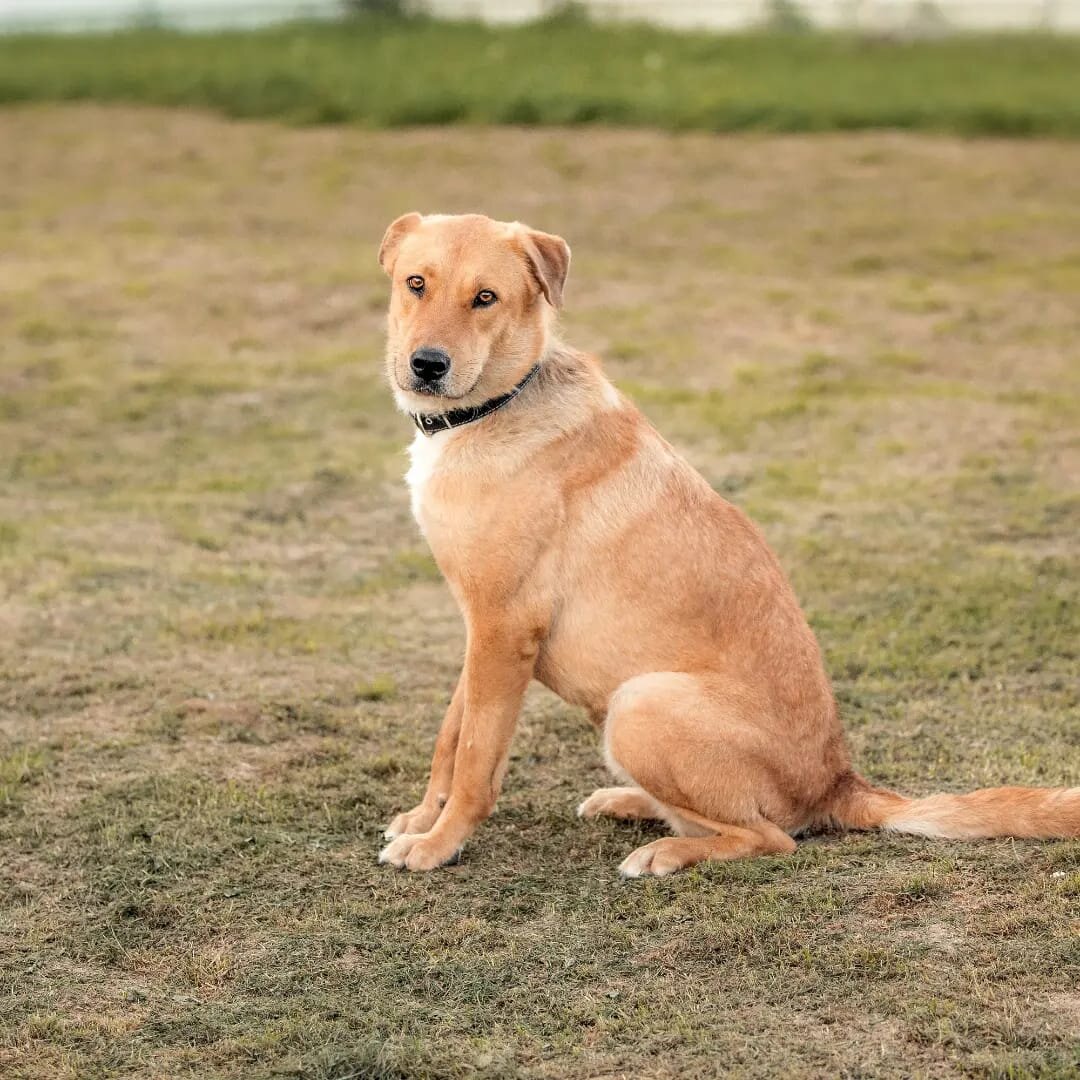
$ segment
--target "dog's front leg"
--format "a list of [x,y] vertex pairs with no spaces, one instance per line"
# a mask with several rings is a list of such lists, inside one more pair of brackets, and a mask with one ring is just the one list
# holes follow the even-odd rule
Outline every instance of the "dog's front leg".
[[464,672],[459,678],[438,734],[432,760],[429,781],[424,795],[420,803],[410,811],[399,814],[394,818],[384,834],[387,839],[394,839],[401,835],[425,833],[435,824],[449,796],[454,769],[454,763],[464,711]]
[[508,627],[486,624],[481,632],[471,629],[459,692],[463,694],[463,707],[448,800],[428,833],[400,835],[380,852],[380,861],[412,870],[430,870],[451,860],[475,827],[492,813],[504,775],[512,736],[526,687],[532,675],[537,653],[536,634],[511,631]]

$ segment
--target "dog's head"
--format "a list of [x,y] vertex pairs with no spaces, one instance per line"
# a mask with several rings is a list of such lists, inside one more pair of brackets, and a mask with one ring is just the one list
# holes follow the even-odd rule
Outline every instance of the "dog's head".
[[498,222],[480,215],[446,216],[411,213],[398,218],[386,230],[378,260],[393,282],[388,322],[387,373],[397,401],[405,411],[432,413],[478,404],[510,390],[541,357],[546,347],[553,313],[560,305],[571,252],[564,240],[517,223]]

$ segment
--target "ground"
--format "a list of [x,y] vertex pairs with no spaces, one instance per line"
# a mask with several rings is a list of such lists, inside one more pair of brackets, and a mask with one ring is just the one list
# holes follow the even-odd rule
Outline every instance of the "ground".
[[619,881],[616,865],[655,828],[576,820],[573,807],[605,778],[595,734],[579,714],[538,688],[527,700],[501,804],[453,868],[422,877],[375,864],[385,822],[416,801],[463,646],[459,619],[410,519],[402,477],[411,426],[393,411],[381,372],[381,319],[387,291],[374,257],[384,224],[404,210],[482,210],[564,234],[574,247],[565,335],[604,356],[609,373],[720,491],[758,519],[791,575],[823,644],[859,767],[874,780],[915,794],[1007,783],[1080,784],[1080,305],[1080,144],[872,134],[726,137],[589,130],[302,131],[151,109],[45,106],[0,112],[0,1069],[6,1077],[583,1078],[1076,1076],[1080,1054],[1080,842],[965,844],[859,834],[811,837],[793,857],[704,866],[667,880]]

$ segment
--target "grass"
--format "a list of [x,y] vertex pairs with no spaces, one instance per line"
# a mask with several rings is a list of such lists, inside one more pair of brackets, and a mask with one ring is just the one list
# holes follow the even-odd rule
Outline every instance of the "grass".
[[1073,1077],[1080,1048],[1076,983],[1080,843],[970,843],[838,834],[804,841],[795,857],[701,867],[671,880],[620,883],[616,864],[655,830],[575,820],[572,807],[605,777],[595,736],[579,714],[538,689],[528,696],[501,805],[453,869],[417,878],[375,865],[385,821],[416,800],[463,646],[460,622],[411,521],[402,476],[411,426],[391,410],[379,361],[385,286],[373,256],[385,222],[406,209],[483,209],[565,234],[575,248],[565,332],[606,357],[609,371],[712,483],[763,523],[821,636],[860,768],[913,794],[1002,783],[1079,784],[1080,566],[1077,144],[868,134],[715,137],[614,131],[297,131],[179,111],[38,105],[0,113],[0,409],[0,1071],[6,1077],[661,1078],[717,1076]]
[[732,36],[666,31],[644,26],[599,26],[566,16],[516,28],[490,28],[479,24],[364,17],[338,24],[300,24],[266,30],[191,35],[148,28],[109,35],[0,37],[0,102],[88,100],[202,107],[237,117],[277,118],[300,124],[354,123],[380,128],[467,123],[527,125],[646,125],[670,129],[808,131],[890,128],[989,134],[1077,136],[1080,132],[1080,39],[1035,34],[908,40],[813,34],[755,32]]

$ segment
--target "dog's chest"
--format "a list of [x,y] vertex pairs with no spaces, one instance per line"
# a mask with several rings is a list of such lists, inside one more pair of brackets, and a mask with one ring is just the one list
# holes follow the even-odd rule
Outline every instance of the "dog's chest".
[[412,513],[423,531],[424,517],[423,511],[425,495],[437,470],[449,432],[440,432],[428,437],[418,430],[409,448],[410,465],[405,478],[410,494]]
[[517,504],[505,473],[488,457],[483,457],[454,430],[426,436],[418,432],[409,449],[411,463],[406,476],[413,514],[437,562],[452,586],[459,571],[471,567],[475,575],[481,571],[491,551],[519,542],[521,531],[534,532],[534,526],[524,527],[522,515],[510,512]]

